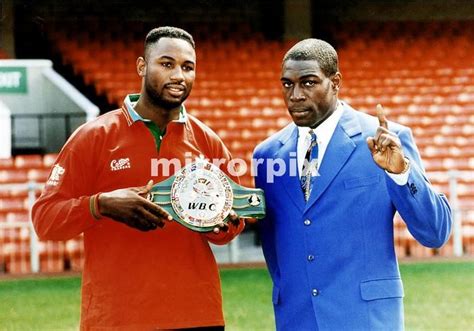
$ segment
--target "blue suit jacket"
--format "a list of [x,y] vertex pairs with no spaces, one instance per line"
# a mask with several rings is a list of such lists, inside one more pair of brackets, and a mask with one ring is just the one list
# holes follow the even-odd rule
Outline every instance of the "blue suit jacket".
[[451,227],[451,212],[445,196],[436,194],[425,177],[420,158],[409,129],[389,121],[389,130],[397,133],[402,143],[404,152],[412,163],[408,183],[400,187],[376,165],[367,146],[366,138],[374,135],[378,125],[378,118],[356,111],[344,103],[344,110],[326,151],[307,204],[304,199],[298,176],[284,175],[275,178],[271,184],[269,170],[278,158],[284,160],[288,169],[291,162],[296,162],[296,155],[298,130],[296,126],[292,123],[257,146],[254,153],[254,159],[263,159],[257,169],[256,186],[266,191],[267,217],[260,222],[263,251],[273,282],[273,300],[277,330],[403,330],[403,287],[394,249],[393,218],[396,211],[400,213],[412,235],[422,244],[429,247],[440,247],[448,240]]

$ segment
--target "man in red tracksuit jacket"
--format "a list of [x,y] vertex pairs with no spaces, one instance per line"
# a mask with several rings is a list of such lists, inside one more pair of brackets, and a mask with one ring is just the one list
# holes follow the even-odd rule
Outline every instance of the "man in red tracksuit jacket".
[[[195,77],[196,56],[192,37],[184,30],[168,27],[151,30],[145,41],[145,56],[137,58],[137,72],[142,78],[141,94],[127,96],[121,109],[107,113],[80,127],[70,138],[61,151],[42,194],[33,207],[32,215],[35,229],[42,240],[66,240],[84,233],[85,259],[82,285],[81,330],[157,330],[201,327],[207,330],[224,330],[224,322],[219,274],[209,243],[226,244],[241,232],[244,226],[234,215],[226,227],[206,234],[194,232],[176,222],[168,222],[168,213],[145,198],[152,185],[150,178],[156,183],[167,178],[162,172],[153,178],[152,160],[177,159],[184,165],[185,158],[203,156],[210,159],[230,160],[230,153],[215,133],[201,122],[186,112],[183,102],[190,93]],[[226,163],[220,168],[226,172]]]

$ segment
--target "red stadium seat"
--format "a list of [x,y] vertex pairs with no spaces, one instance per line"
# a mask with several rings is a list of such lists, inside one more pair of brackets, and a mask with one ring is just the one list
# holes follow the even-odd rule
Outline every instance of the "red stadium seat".
[[41,183],[45,183],[49,177],[50,169],[30,169],[27,176],[29,181],[32,181]]
[[56,160],[58,155],[53,153],[49,154],[45,154],[43,157],[43,167],[47,168],[47,169],[51,168],[54,164]]
[[40,272],[60,272],[64,271],[65,259],[65,246],[64,242],[58,242],[49,241],[45,242],[40,242],[39,248],[40,256]]
[[83,235],[81,235],[73,239],[69,240],[65,243],[66,256],[66,260],[69,265],[70,271],[81,271],[83,267],[84,262]]
[[14,166],[14,162],[13,158],[0,158],[0,170],[5,169],[12,169]]
[[15,167],[19,169],[26,168],[41,168],[43,165],[43,159],[41,155],[20,155],[15,157],[15,162],[14,160]]
[[11,169],[13,170],[0,170],[0,184],[9,183],[22,183],[27,182],[28,178],[27,177],[27,171],[22,169],[23,170],[15,170]]
[[0,212],[8,213],[9,212],[20,212],[28,210],[28,200],[24,198],[16,197],[10,197],[8,198],[2,198],[0,201]]
[[22,211],[8,212],[6,215],[6,222],[15,223],[21,222],[25,223],[25,224],[29,222],[30,217],[29,216],[29,212],[25,210],[26,211]]
[[0,251],[5,262],[6,272],[13,274],[30,273],[31,270],[29,239],[29,232],[28,227],[14,227],[6,228],[0,227],[0,242],[3,243]]

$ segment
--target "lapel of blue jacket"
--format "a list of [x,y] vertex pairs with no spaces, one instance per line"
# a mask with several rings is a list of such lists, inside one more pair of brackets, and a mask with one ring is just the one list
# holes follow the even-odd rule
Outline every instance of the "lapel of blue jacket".
[[346,104],[343,103],[344,109],[338,124],[330,141],[319,169],[319,176],[315,179],[308,202],[305,206],[307,211],[320,197],[347,161],[354,150],[356,146],[352,139],[353,136],[361,133],[361,128],[355,114],[355,111]]
[[[274,156],[275,159],[282,159],[285,163],[286,169],[285,173],[281,178],[281,183],[290,199],[301,212],[304,211],[306,202],[305,202],[303,193],[300,184],[297,167],[297,160],[296,156],[297,150],[298,130],[296,124],[292,123],[287,126],[286,130],[279,139],[282,145],[281,147]],[[290,161],[295,163],[295,168],[296,174],[292,175],[290,173]],[[292,153],[292,157],[290,159],[290,153]]]

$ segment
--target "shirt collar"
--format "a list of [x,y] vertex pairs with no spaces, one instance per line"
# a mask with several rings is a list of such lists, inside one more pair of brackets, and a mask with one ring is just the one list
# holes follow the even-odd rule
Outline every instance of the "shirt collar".
[[[136,112],[134,108],[141,94],[130,94],[125,97],[124,102],[122,109],[125,114],[130,125],[138,121],[147,122],[151,121],[148,119],[144,119],[141,115]],[[179,114],[179,118],[173,122],[184,123],[187,121],[187,113],[184,104],[182,104]]]
[[298,136],[299,138],[303,137],[303,139],[308,136],[309,130],[313,130],[317,137],[319,144],[321,140],[328,142],[331,138],[340,119],[343,112],[343,107],[341,102],[338,102],[338,105],[335,111],[325,120],[317,127],[314,130],[309,127],[298,127]]

